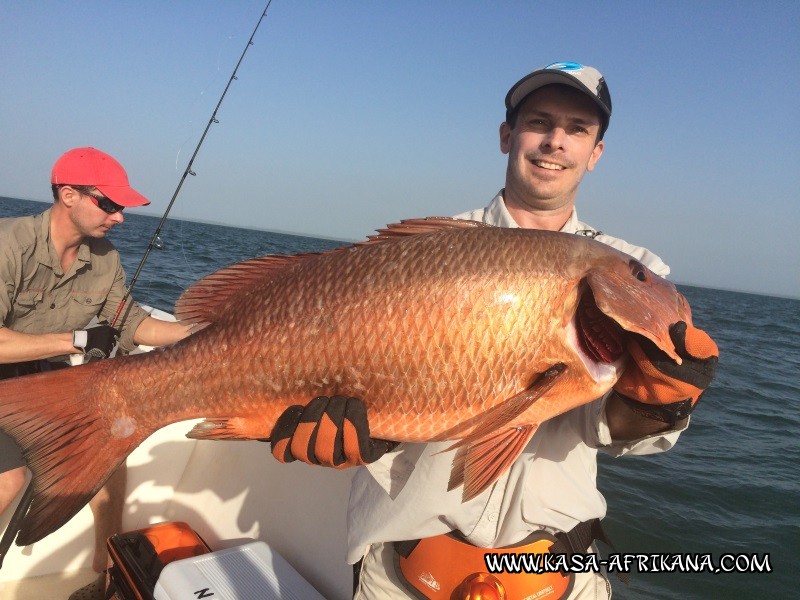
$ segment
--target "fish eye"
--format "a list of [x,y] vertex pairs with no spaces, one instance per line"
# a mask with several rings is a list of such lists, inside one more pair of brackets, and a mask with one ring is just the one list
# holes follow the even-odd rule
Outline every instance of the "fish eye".
[[638,280],[642,282],[646,282],[648,280],[647,269],[640,263],[638,261],[632,260],[629,264],[632,275]]

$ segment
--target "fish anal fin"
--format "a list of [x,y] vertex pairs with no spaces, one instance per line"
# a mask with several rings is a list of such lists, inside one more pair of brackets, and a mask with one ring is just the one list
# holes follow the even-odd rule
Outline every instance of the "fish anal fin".
[[269,438],[275,421],[255,416],[235,416],[233,417],[223,417],[205,420],[199,423],[187,434],[187,438],[202,440],[261,440]]
[[495,432],[476,441],[465,447],[459,448],[454,459],[448,490],[454,489],[463,484],[462,501],[466,502],[480,494],[495,482],[517,459],[537,429],[535,425],[514,427]]

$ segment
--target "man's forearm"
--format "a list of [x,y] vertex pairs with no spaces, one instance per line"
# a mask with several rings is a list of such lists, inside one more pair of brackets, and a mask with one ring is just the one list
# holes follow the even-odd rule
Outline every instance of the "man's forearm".
[[153,317],[147,317],[138,326],[134,335],[134,343],[150,346],[162,346],[174,343],[188,336],[192,329],[191,325],[181,323],[177,322],[160,320]]
[[52,333],[35,335],[16,332],[4,327],[0,327],[0,364],[5,364],[50,358],[79,352],[73,345],[73,339],[72,332]]

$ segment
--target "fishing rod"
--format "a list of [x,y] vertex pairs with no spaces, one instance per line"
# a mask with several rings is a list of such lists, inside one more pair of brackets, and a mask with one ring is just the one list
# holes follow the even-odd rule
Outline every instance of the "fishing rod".
[[[186,178],[190,175],[197,175],[192,169],[193,163],[212,125],[219,122],[216,118],[217,113],[233,81],[237,79],[237,72],[249,48],[253,44],[253,40],[273,0],[268,1],[227,83],[179,182],[135,272],[111,322],[111,327],[115,325],[124,307],[152,249],[160,246],[159,235],[172,207],[176,200]],[[0,569],[7,553],[21,528],[22,522],[33,500],[34,484],[31,479],[0,540]]]
[[220,122],[215,117],[233,81],[237,79],[237,72],[249,48],[253,43],[253,39],[267,13],[272,0],[268,0],[267,4],[262,13],[217,103],[201,136],[165,211],[153,235],[110,324],[114,327],[127,302],[151,251],[161,245],[159,235],[187,177],[196,175],[192,168],[195,159],[212,125]]

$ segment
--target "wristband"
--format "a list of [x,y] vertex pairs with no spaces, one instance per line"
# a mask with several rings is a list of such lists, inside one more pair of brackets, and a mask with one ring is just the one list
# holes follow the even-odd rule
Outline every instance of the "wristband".
[[88,332],[85,330],[74,330],[73,333],[73,339],[72,341],[74,348],[85,349],[88,342]]

